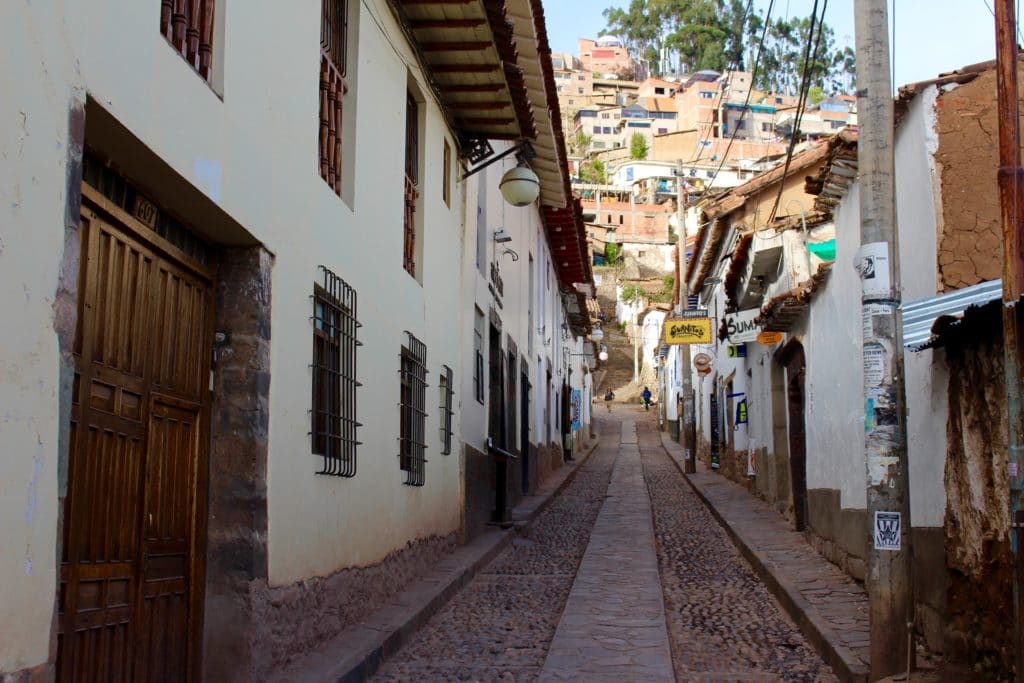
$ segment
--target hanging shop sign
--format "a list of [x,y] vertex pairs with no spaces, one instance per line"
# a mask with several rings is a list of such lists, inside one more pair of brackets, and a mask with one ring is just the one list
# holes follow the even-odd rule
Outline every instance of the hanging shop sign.
[[582,391],[578,389],[571,390],[570,401],[571,430],[575,431],[581,429],[582,423]]
[[726,315],[724,319],[725,328],[728,341],[733,344],[752,342],[756,340],[761,330],[755,321],[760,314],[760,309],[755,308]]
[[743,397],[736,405],[735,425],[747,424],[748,422],[747,400]]
[[779,343],[782,341],[783,337],[782,333],[778,332],[765,331],[758,334],[756,340],[758,343],[766,346],[771,346]]
[[745,358],[747,354],[746,351],[746,344],[740,344],[735,346],[731,345],[727,347],[727,357],[732,358]]
[[710,373],[712,360],[708,354],[703,352],[695,355],[692,361],[695,369],[702,374]]
[[703,311],[695,311],[702,314],[698,317],[688,317],[669,319],[665,321],[664,330],[664,343],[671,345],[692,344],[712,344],[712,321]]

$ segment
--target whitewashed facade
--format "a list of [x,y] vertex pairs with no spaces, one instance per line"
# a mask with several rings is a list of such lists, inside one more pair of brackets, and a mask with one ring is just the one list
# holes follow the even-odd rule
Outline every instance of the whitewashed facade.
[[[402,23],[408,19],[388,0],[326,4],[346,11],[347,38],[340,41],[346,92],[326,116],[322,3],[201,2],[209,17],[162,16],[162,3],[107,0],[86,5],[34,3],[4,6],[0,32],[11,56],[0,67],[0,124],[0,280],[6,325],[0,338],[0,519],[6,520],[0,535],[0,675],[44,680],[73,666],[116,666],[117,647],[102,651],[94,643],[181,632],[164,640],[178,680],[263,680],[365,613],[465,535],[465,464],[461,444],[479,442],[470,357],[474,306],[487,299],[474,276],[476,183],[486,181],[491,219],[501,211],[497,169],[462,182],[464,139],[486,137],[489,124],[471,124],[441,95]],[[487,240],[488,256],[508,277],[507,319],[538,387],[543,372],[586,386],[579,357],[562,357],[563,290],[587,278],[579,257],[551,259],[552,238],[540,218],[554,196],[573,207],[546,102],[547,86],[532,94],[501,81],[496,91],[515,103],[532,96],[542,132],[533,134],[543,198],[530,208],[506,209],[520,271]],[[163,581],[173,608],[148,625],[124,618],[125,604],[164,598],[138,592],[149,581]],[[519,2],[520,50],[539,50],[544,24]],[[535,257],[540,312],[529,327],[527,262]],[[531,410],[531,436],[555,430],[553,411],[543,412]],[[179,19],[196,22],[199,46],[177,42]],[[488,32],[493,46],[480,54],[497,64],[504,46]],[[164,495],[137,482],[167,475]],[[533,123],[517,119],[504,130],[514,137]],[[454,398],[443,390],[445,371],[451,371]],[[486,18],[481,1],[462,8]],[[155,579],[155,557],[170,558]],[[568,340],[587,330],[577,318]],[[92,610],[90,620],[76,620],[74,610]],[[535,68],[550,79],[550,59]],[[415,175],[414,195],[402,182]]]

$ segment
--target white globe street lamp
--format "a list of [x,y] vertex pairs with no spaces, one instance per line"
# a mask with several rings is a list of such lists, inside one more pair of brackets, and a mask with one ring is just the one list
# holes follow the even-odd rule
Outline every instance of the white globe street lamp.
[[514,206],[521,207],[527,206],[533,203],[539,195],[540,185],[537,175],[528,167],[523,164],[507,171],[502,177],[499,188],[505,201]]

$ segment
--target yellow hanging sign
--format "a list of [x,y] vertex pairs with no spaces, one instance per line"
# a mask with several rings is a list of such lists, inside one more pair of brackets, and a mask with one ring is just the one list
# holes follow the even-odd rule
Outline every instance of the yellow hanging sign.
[[664,328],[664,342],[670,345],[693,344],[712,344],[712,323],[710,317],[691,317],[693,318],[673,319],[666,320]]

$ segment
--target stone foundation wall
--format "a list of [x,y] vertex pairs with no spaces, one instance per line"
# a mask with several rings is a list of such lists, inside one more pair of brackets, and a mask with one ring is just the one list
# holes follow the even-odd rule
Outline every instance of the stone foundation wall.
[[793,510],[791,496],[789,465],[788,458],[778,456],[766,447],[761,447],[757,452],[755,469],[756,473],[752,483],[753,492],[773,507],[780,514],[789,521],[793,522]]
[[562,447],[553,441],[549,446],[539,446],[537,455],[538,465],[537,469],[540,482],[544,480],[563,465]]
[[807,501],[807,539],[817,552],[855,579],[864,581],[866,573],[866,555],[869,541],[866,510],[850,509],[842,508],[840,504],[840,492],[835,489],[809,489]]
[[496,502],[493,487],[495,479],[495,464],[493,458],[469,445],[463,444],[464,452],[464,474],[465,480],[464,521],[463,538],[467,541],[482,534],[491,518]]
[[346,629],[385,604],[388,599],[428,570],[457,546],[457,533],[441,537],[433,537],[412,542],[404,549],[391,553],[382,562],[368,567],[345,569],[328,577],[317,577],[283,587],[268,587],[264,581],[253,583],[254,624],[258,627],[253,643],[261,654],[261,672],[257,671],[256,680],[265,680],[269,674],[297,661],[305,654],[317,649]]
[[218,262],[216,294],[215,331],[222,337],[215,343],[213,400],[211,408],[207,554],[204,630],[203,680],[229,681],[251,681],[265,657],[252,637],[258,627],[252,593],[253,584],[267,579],[267,476],[270,370],[272,255],[260,247],[223,249]]
[[944,530],[939,527],[916,527],[912,529],[913,559],[913,575],[915,598],[915,623],[917,631],[923,637],[928,650],[934,653],[945,653],[945,626],[948,616],[946,600],[948,581],[946,573],[937,569],[945,564],[945,547]]
[[55,679],[55,668],[53,664],[49,663],[44,663],[33,667],[14,672],[6,673],[0,672],[0,683],[49,683]]
[[534,444],[530,443],[525,457],[529,458],[529,491],[532,493],[536,491],[539,485],[540,480],[539,475],[539,448]]
[[[808,524],[806,534],[808,541],[817,552],[858,581],[864,581],[870,541],[866,510],[840,508],[840,491],[832,489],[813,489],[808,491]],[[944,632],[947,615],[946,603],[947,581],[945,573],[936,569],[945,564],[945,548],[942,528],[914,527],[912,531],[913,557],[913,577],[915,597],[915,626],[931,653],[941,653],[945,651]]]

